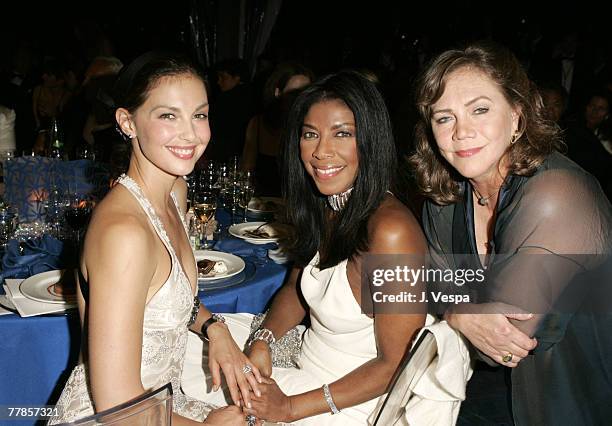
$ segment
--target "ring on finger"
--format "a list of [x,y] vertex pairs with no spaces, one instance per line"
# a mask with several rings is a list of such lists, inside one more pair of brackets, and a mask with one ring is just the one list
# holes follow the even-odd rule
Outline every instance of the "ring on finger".
[[509,352],[501,358],[504,363],[508,363],[511,362],[513,358],[513,354],[510,352]]
[[247,421],[247,426],[255,426],[256,424],[257,418],[253,415],[250,414],[245,417],[246,423]]
[[246,363],[242,369],[242,370],[245,375],[251,373],[252,371],[252,367],[249,365],[247,364]]

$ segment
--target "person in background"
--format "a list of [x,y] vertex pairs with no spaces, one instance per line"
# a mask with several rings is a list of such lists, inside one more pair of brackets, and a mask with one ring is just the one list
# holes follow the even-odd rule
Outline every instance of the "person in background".
[[[383,99],[375,85],[356,71],[343,71],[325,77],[310,85],[298,95],[289,113],[281,163],[289,220],[295,227],[296,238],[292,244],[295,263],[288,280],[274,298],[266,318],[247,344],[249,359],[268,379],[260,385],[261,395],[253,395],[245,411],[266,422],[273,421],[302,425],[363,425],[388,386],[402,358],[425,319],[425,308],[419,304],[411,314],[370,311],[366,308],[374,287],[362,281],[362,267],[370,256],[411,254],[418,258],[425,253],[426,244],[418,222],[408,209],[389,192],[395,171],[396,159],[390,121]],[[299,368],[272,368],[271,345],[309,316],[310,324],[303,336],[297,356]],[[205,394],[201,366],[202,344],[191,338],[182,382],[185,393],[210,401],[223,402],[222,392]],[[228,319],[233,336],[242,342],[248,337],[252,314],[237,314]]]
[[[248,404],[251,390],[258,392],[259,371],[238,348],[220,317],[213,316],[199,301],[197,294],[197,269],[185,226],[186,184],[182,177],[189,174],[210,140],[208,99],[202,75],[189,60],[181,56],[150,52],[138,57],[120,73],[114,88],[115,116],[118,127],[132,148],[129,169],[94,210],[86,235],[78,272],[78,303],[85,344],[79,364],[73,369],[57,405],[59,414],[51,423],[72,421],[119,405],[170,382],[173,388],[173,424],[245,425],[244,416],[238,407],[241,400]],[[235,406],[215,410],[208,404],[187,397],[179,388],[188,329],[210,340],[210,368],[215,386],[221,386],[221,370],[229,385]],[[254,370],[248,377],[241,370],[246,363]]]
[[[561,141],[558,128],[545,119],[540,95],[515,56],[503,47],[489,42],[478,42],[461,49],[447,50],[436,57],[421,76],[417,84],[416,101],[420,116],[416,131],[416,149],[412,162],[420,189],[428,198],[423,211],[423,224],[434,264],[440,268],[486,270],[486,281],[478,286],[446,286],[444,291],[470,295],[470,303],[437,305],[437,313],[471,342],[478,357],[490,364],[511,368],[511,382],[512,418],[496,419],[505,424],[527,425],[542,424],[605,424],[612,415],[612,386],[609,379],[612,344],[610,305],[610,271],[597,273],[602,266],[609,266],[612,249],[612,208],[594,177],[556,151]],[[461,409],[471,407],[469,384],[468,395]],[[600,310],[593,310],[588,303],[602,303]],[[470,383],[477,382],[478,369]]]
[[215,67],[219,91],[211,101],[211,105],[214,107],[211,111],[210,121],[212,137],[210,146],[206,154],[206,158],[218,161],[227,161],[232,157],[241,155],[244,145],[245,132],[249,121],[255,112],[255,97],[251,86],[248,80],[248,68],[246,62],[240,59],[233,59],[219,62]]
[[610,132],[610,94],[604,89],[592,91],[582,112],[582,113],[570,119],[567,131],[568,156],[586,170],[596,177],[609,199],[612,199],[612,152],[609,148]]
[[48,58],[43,65],[41,76],[41,84],[34,87],[32,95],[32,110],[38,134],[37,134],[33,149],[36,153],[41,154],[45,153],[46,148],[46,137],[51,125],[53,119],[58,118],[62,112],[66,104],[72,95],[72,91],[66,86],[65,71],[65,67],[57,58]]
[[281,136],[287,113],[297,91],[311,83],[314,77],[312,72],[300,64],[296,63],[284,63],[277,66],[265,84],[263,96],[263,112],[254,116],[249,122],[246,132],[244,147],[241,160],[241,168],[246,171],[254,171],[257,192],[265,195],[280,196],[280,181],[278,159],[281,148]]
[[564,87],[558,84],[550,83],[544,83],[539,86],[539,90],[541,95],[544,106],[544,114],[549,120],[559,125],[563,130],[565,127],[565,115],[568,105],[568,96]]
[[37,128],[47,130],[50,123],[50,120],[59,116],[63,108],[70,96],[70,92],[65,83],[64,68],[60,61],[54,58],[49,58],[43,65],[41,76],[41,83],[33,89],[32,106],[34,116]]

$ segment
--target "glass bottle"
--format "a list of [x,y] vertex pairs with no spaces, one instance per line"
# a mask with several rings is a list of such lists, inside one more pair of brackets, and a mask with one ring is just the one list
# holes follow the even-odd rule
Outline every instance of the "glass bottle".
[[53,118],[49,131],[49,139],[48,156],[53,158],[57,158],[61,160],[65,160],[64,144],[63,137],[63,133],[59,121],[55,118]]

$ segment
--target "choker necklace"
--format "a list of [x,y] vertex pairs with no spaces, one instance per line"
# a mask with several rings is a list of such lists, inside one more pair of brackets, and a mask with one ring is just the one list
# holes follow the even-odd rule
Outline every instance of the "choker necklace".
[[329,195],[327,198],[330,206],[334,211],[338,212],[344,208],[348,200],[353,189],[353,186],[345,191],[338,194]]
[[491,197],[499,192],[499,190],[503,184],[495,190],[490,194],[486,196],[481,195],[479,191],[476,189],[474,185],[472,185],[472,189],[478,200],[478,204],[482,206],[487,206]]

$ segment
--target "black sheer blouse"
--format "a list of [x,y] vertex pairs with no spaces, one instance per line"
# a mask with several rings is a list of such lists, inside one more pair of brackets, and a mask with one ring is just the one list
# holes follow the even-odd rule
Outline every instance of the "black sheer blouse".
[[437,268],[485,268],[487,281],[482,285],[447,288],[451,292],[469,294],[472,302],[481,303],[496,301],[515,305],[529,312],[544,315],[531,334],[538,339],[538,347],[512,371],[512,396],[513,416],[516,424],[606,424],[612,417],[612,271],[610,259],[612,251],[612,207],[594,178],[560,153],[551,154],[532,177],[509,176],[500,193],[490,255],[479,257],[475,242],[471,188],[466,181],[463,201],[447,206],[439,206],[429,201],[424,205],[423,220],[433,262]]

